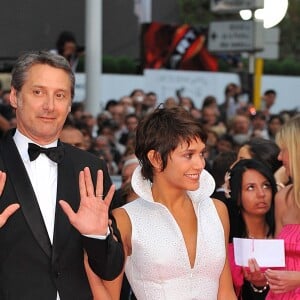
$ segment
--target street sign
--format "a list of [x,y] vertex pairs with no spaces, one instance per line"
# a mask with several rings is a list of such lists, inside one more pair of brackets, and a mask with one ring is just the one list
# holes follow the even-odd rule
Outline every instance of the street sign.
[[272,28],[264,29],[264,50],[256,53],[256,57],[259,57],[265,59],[278,59],[279,57],[279,49],[280,35],[280,31],[279,27],[274,27]]
[[208,50],[211,52],[252,52],[264,49],[263,48],[263,23],[259,21],[221,21],[219,22],[211,22],[209,26],[208,39]]
[[253,10],[259,8],[263,8],[264,6],[264,1],[262,0],[211,0],[210,5],[211,3],[211,10],[212,12],[221,13],[229,13],[238,12],[241,10],[245,9],[249,9]]

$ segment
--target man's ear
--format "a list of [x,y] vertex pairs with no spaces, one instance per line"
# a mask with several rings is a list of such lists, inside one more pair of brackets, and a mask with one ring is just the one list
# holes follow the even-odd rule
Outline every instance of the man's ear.
[[17,107],[17,92],[15,88],[11,87],[10,96],[10,105],[14,108],[16,109]]
[[157,151],[153,150],[150,150],[147,154],[147,156],[154,169],[158,170],[156,171],[161,171],[162,167],[162,160],[160,155]]

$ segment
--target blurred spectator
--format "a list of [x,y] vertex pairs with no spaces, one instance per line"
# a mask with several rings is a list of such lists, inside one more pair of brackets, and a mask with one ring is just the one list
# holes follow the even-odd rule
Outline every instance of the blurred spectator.
[[1,80],[0,81],[0,99],[2,102],[2,96],[3,88],[3,84]]
[[113,99],[109,99],[106,103],[104,110],[110,113],[112,108],[117,105],[118,105],[119,102],[117,100]]
[[85,111],[82,115],[80,120],[82,125],[89,133],[92,137],[96,137],[97,135],[97,126],[96,128],[97,121],[95,117],[90,113],[86,112]]
[[124,152],[123,156],[126,157],[135,153],[136,140],[136,136],[135,134],[133,135],[129,135],[127,140],[125,152]]
[[102,125],[105,121],[113,119],[112,118],[112,117],[110,113],[106,110],[105,110],[101,112],[97,115],[96,121],[97,125],[97,135],[101,134],[99,133],[102,127]]
[[59,137],[61,141],[72,145],[78,148],[85,150],[87,150],[85,146],[83,133],[77,128],[71,125],[65,125],[62,130]]
[[282,117],[278,114],[272,114],[274,115],[270,115],[270,117],[267,123],[268,140],[269,139],[275,141],[275,137],[277,132],[279,131],[281,127],[284,123],[284,121]]
[[96,137],[93,144],[90,152],[94,153],[96,155],[100,158],[104,159],[106,161],[108,169],[110,175],[116,175],[119,173],[119,169],[117,164],[114,160],[113,153],[114,152],[112,148],[111,147],[110,141],[108,137],[104,135],[98,135],[100,136]]
[[82,115],[84,114],[85,110],[84,104],[81,102],[73,102],[71,106],[71,111],[68,117],[75,123],[73,124],[79,124],[81,123]]
[[98,131],[97,129],[98,134],[101,134],[103,125],[108,124],[110,119],[110,124],[112,125],[113,124],[114,133],[116,141],[117,140],[119,140],[122,133],[126,131],[126,127],[124,123],[124,119],[126,114],[126,106],[114,99],[110,99],[106,104],[104,112],[103,112],[99,115],[98,115],[97,119]]
[[59,34],[59,35],[56,42],[56,49],[51,50],[49,51],[57,53],[65,57],[69,62],[74,73],[78,70],[77,69],[79,57],[83,56],[84,52],[84,47],[78,45],[75,36],[72,32],[68,31],[64,31]]
[[277,94],[275,90],[271,89],[265,91],[263,96],[262,99],[262,110],[266,116],[267,120],[268,120],[271,114],[271,109],[272,107],[275,103]]
[[207,151],[206,152],[205,157],[207,165],[208,168],[210,169],[212,165],[212,163],[215,158],[217,154],[217,148],[218,136],[216,132],[212,130],[205,130],[207,135],[206,146]]
[[222,152],[217,155],[212,163],[211,174],[214,178],[216,185],[216,187],[214,193],[210,197],[218,199],[224,202],[226,201],[224,186],[223,187],[225,180],[225,175],[237,158],[237,153],[234,151],[229,151],[225,152]]
[[11,127],[15,127],[15,110],[10,104],[10,90],[3,90],[2,93],[1,101],[0,106],[0,114],[7,120],[8,120],[11,126]]
[[79,128],[82,133],[84,137],[84,147],[87,151],[91,152],[94,139],[93,138],[91,134],[88,129],[87,129],[83,126],[82,126]]
[[3,89],[3,84],[1,80],[0,81],[0,137],[9,129],[16,126],[14,121],[15,117],[14,109],[10,106],[10,91],[7,91]]
[[268,135],[267,126],[266,116],[262,111],[258,110],[255,114],[251,115],[251,132],[252,130],[251,136],[255,137],[259,137],[263,138],[268,139]]
[[133,154],[126,157],[123,163],[121,174],[122,178],[122,183],[120,188],[116,190],[116,194],[117,196],[115,202],[111,204],[111,208],[113,209],[124,205],[125,204],[134,200],[139,197],[137,195],[132,188],[131,183],[131,179],[133,172],[135,169],[139,164],[138,160],[134,154]]
[[223,103],[219,105],[220,117],[221,121],[227,125],[228,127],[229,122],[233,119],[235,115],[245,108],[246,104],[240,100],[241,89],[237,84],[233,83],[229,83],[225,88],[224,95],[225,93],[225,98]]
[[231,134],[234,141],[237,146],[239,146],[246,142],[249,138],[251,133],[251,122],[249,116],[245,114],[238,114],[233,117],[231,124],[229,133]]
[[173,97],[169,97],[165,99],[164,103],[164,107],[169,108],[170,108],[174,107],[178,105],[177,100]]
[[156,108],[157,104],[157,97],[156,93],[152,92],[147,92],[149,93],[146,93],[143,103],[143,115],[149,113]]
[[209,106],[204,106],[206,107],[202,108],[202,115],[200,119],[204,129],[207,130],[211,130],[213,131],[219,136],[223,134],[227,131],[227,129],[224,123],[220,121],[219,120],[218,116],[218,112],[215,107]]
[[179,105],[181,106],[191,113],[191,114],[195,119],[199,119],[201,117],[201,113],[199,109],[198,110],[193,101],[192,98],[184,96],[180,96],[179,101]]
[[248,159],[252,158],[261,161],[265,165],[271,169],[274,174],[282,165],[281,161],[278,160],[278,156],[280,150],[277,144],[273,141],[258,137],[255,137],[250,139],[242,145],[238,152],[237,156],[237,160]]
[[126,125],[124,124],[125,116],[125,108],[121,103],[117,102],[117,104],[110,107],[109,111],[111,115],[112,120],[114,121],[115,127],[114,133],[116,140],[119,140],[122,134],[122,133],[126,131]]
[[123,132],[119,140],[120,143],[126,146],[129,138],[131,136],[135,137],[136,128],[138,124],[139,120],[138,116],[134,113],[133,113],[125,116],[125,123],[126,131]]
[[[2,104],[1,104],[3,111],[0,111],[0,137],[8,130],[12,127],[12,125],[5,115],[2,113],[6,113],[6,104],[3,103],[4,99],[3,101],[4,91],[2,85],[2,81],[0,81],[0,99]],[[9,102],[10,103],[10,100],[8,100]],[[10,104],[8,105],[10,106]]]
[[192,109],[196,108],[194,102],[191,97],[180,96],[179,101],[179,105],[186,109],[187,111],[191,111]]
[[214,109],[217,117],[219,121],[220,115],[220,113],[218,105],[217,100],[214,96],[207,96],[203,99],[201,111],[203,111],[204,108],[209,107]]
[[235,148],[235,144],[233,139],[231,135],[227,133],[221,135],[218,139],[216,147],[217,147],[217,152],[220,153],[224,152],[233,151]]
[[145,96],[145,92],[141,89],[135,89],[130,93],[130,97],[131,97],[133,101],[133,105],[135,109],[135,113],[140,117],[142,117],[142,109],[143,103]]
[[[119,142],[116,137],[115,132],[118,128],[118,126],[114,120],[110,119],[103,122],[102,125],[101,129],[99,131],[99,135],[102,135],[107,137],[109,144],[110,151],[114,162],[115,162],[118,167],[121,162],[121,159],[124,153],[125,153],[126,147],[120,143]],[[119,174],[120,170],[119,170],[114,174]]]
[[133,99],[129,96],[124,96],[120,98],[119,103],[124,106],[124,111],[125,115],[135,113],[135,109],[133,105]]

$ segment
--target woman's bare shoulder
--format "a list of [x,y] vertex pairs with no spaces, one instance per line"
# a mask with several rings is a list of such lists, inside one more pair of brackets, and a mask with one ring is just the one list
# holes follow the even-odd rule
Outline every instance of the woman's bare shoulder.
[[227,215],[227,208],[225,204],[223,203],[224,202],[218,199],[212,198],[214,204],[219,214],[220,213],[226,213]]
[[227,220],[229,219],[228,215],[228,211],[226,206],[221,200],[215,199],[213,198],[212,200],[216,208],[218,214],[223,224],[223,225],[228,226],[226,225],[229,221]]

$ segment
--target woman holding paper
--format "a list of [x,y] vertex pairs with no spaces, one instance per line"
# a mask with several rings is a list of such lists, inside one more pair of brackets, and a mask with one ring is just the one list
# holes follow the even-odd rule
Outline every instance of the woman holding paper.
[[275,198],[275,219],[276,225],[275,234],[276,238],[284,239],[285,247],[285,251],[286,267],[282,270],[276,270],[268,269],[265,274],[270,286],[270,291],[266,299],[271,300],[296,299],[300,299],[300,153],[300,115],[297,115],[285,123],[277,134],[276,141],[281,150],[279,154],[278,159],[282,161],[287,175],[292,179],[292,184],[288,185],[279,191]]
[[239,161],[232,167],[225,183],[226,190],[225,192],[228,198],[226,203],[228,208],[230,220],[229,258],[234,285],[238,299],[249,300],[254,299],[256,300],[265,299],[268,289],[267,281],[264,275],[261,271],[255,260],[251,260],[248,268],[236,265],[234,260],[233,237],[242,238],[265,239],[273,237],[274,229],[274,197],[277,190],[275,180],[272,171],[259,161],[252,159],[244,159]]

